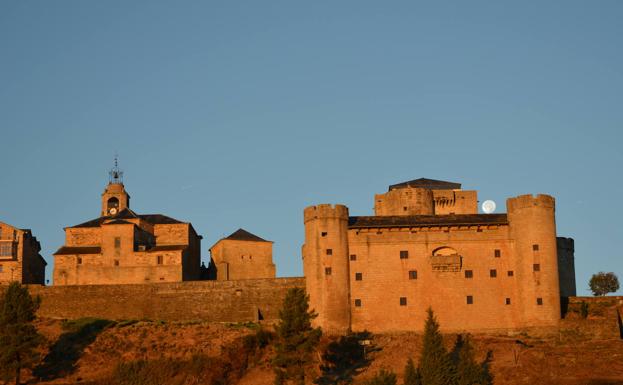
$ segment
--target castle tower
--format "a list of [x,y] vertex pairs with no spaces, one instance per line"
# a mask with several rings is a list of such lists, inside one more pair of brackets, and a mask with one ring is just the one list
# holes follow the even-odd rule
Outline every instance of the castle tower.
[[314,322],[315,326],[320,326],[326,334],[344,334],[350,330],[350,298],[348,240],[348,207],[341,205],[322,204],[308,207],[304,211],[305,235],[305,243],[303,247],[303,260],[304,274],[306,278],[306,289],[310,299],[310,309],[314,309],[319,314]]
[[109,173],[109,182],[102,194],[102,205],[101,216],[114,215],[127,208],[129,208],[130,198],[129,194],[125,190],[123,183],[123,173],[119,168],[117,159],[115,156],[115,162],[114,166]]
[[524,195],[507,199],[507,207],[511,236],[514,241],[514,245],[518,271],[516,279],[520,282],[519,291],[523,323],[532,326],[540,326],[557,325],[561,317],[560,308],[560,295],[555,218],[555,200],[552,196],[539,194],[535,197],[531,195]]

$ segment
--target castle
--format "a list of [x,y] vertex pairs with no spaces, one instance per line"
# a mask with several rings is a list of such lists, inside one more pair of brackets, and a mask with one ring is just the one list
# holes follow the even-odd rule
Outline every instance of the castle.
[[[386,193],[375,195],[374,216],[350,216],[347,206],[323,204],[307,207],[304,211],[305,240],[302,249],[304,278],[275,278],[275,266],[272,261],[272,243],[241,228],[210,247],[211,259],[209,268],[200,266],[201,238],[191,224],[160,214],[140,215],[130,209],[130,197],[123,184],[121,172],[115,164],[102,197],[100,217],[65,229],[65,244],[55,252],[54,286],[37,289],[44,298],[43,312],[49,316],[71,317],[94,316],[116,318],[165,317],[174,319],[199,318],[212,320],[247,321],[276,317],[278,304],[289,287],[305,287],[310,299],[310,307],[319,314],[314,323],[330,335],[363,330],[378,332],[422,329],[426,308],[433,307],[445,331],[508,329],[557,326],[561,316],[561,297],[575,296],[574,245],[571,238],[556,237],[554,197],[546,195],[523,195],[507,199],[507,214],[479,214],[477,191],[462,190],[460,184],[423,178],[390,186]],[[23,270],[34,272],[10,278],[27,283],[42,283],[44,265],[34,265],[23,258]],[[30,249],[38,254],[38,245],[28,231],[17,239],[30,240]],[[9,280],[0,255],[0,282]],[[120,302],[110,303],[111,292]]]
[[507,199],[507,214],[478,214],[477,209],[477,192],[460,190],[460,184],[426,179],[420,179],[390,186],[388,193],[375,195],[375,216],[350,216],[347,206],[323,204],[306,208],[304,212],[305,240],[303,247],[303,264],[310,304],[318,313],[316,324],[333,333],[343,333],[349,330],[390,331],[421,329],[429,306],[433,308],[445,330],[519,329],[529,327],[558,325],[561,315],[561,297],[575,296],[575,278],[573,254],[573,239],[556,237],[555,199],[547,195],[524,195]]

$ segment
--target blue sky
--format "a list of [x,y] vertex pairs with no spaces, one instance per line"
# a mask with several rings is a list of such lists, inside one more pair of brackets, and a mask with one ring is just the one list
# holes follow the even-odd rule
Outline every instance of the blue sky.
[[617,1],[428,2],[168,1],[0,1],[0,132],[2,175],[0,221],[34,230],[52,272],[52,254],[64,241],[63,228],[97,217],[113,154],[118,151],[133,209],[140,213],[162,213],[191,222],[203,237],[203,257],[208,260],[208,248],[217,240],[241,227],[275,242],[274,257],[280,276],[301,275],[300,248],[303,241],[302,209],[316,203],[344,203],[353,215],[371,215],[374,193],[384,192],[389,184],[424,177],[461,182],[466,189],[479,189],[479,200],[494,199],[502,212],[506,197],[527,193],[546,193],[556,196],[558,235],[575,237],[578,292],[587,295],[587,279],[596,271],[614,271],[623,279],[621,174],[623,134],[623,2]]

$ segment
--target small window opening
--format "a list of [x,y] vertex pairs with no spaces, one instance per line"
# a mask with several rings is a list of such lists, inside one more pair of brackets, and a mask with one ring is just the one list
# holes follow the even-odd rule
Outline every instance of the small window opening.
[[501,256],[501,250],[497,249],[495,249],[494,252],[494,257],[496,258],[500,258]]
[[467,305],[468,304],[473,304],[473,296],[469,295],[466,298]]
[[508,305],[512,304],[511,303],[511,298],[506,298],[505,300],[505,304]]
[[469,278],[467,279],[473,278],[473,271],[471,270],[465,270],[465,278]]
[[404,208],[403,206],[403,211],[407,211],[408,208],[405,206]]
[[537,297],[537,305],[543,305],[543,299],[539,297],[538,299]]
[[114,266],[119,266],[119,260],[114,260]]
[[361,299],[355,299],[354,301],[355,307],[361,307],[362,301],[361,303]]
[[351,254],[350,256],[350,260],[353,261],[357,260],[357,256],[355,254]]
[[333,255],[332,250],[333,249],[326,249],[326,255]]
[[82,258],[81,257],[77,257],[77,264],[82,264]]
[[533,244],[532,248],[533,250],[534,251],[538,251],[539,249],[539,245],[537,244]]
[[540,270],[540,264],[533,264],[533,271],[535,272],[539,272]]
[[408,259],[409,254],[407,250],[404,250],[400,251],[400,259]]
[[514,275],[514,271],[510,270],[507,272],[508,277],[513,277]]
[[328,236],[327,235],[327,232],[321,232],[321,236],[324,237]]
[[325,275],[331,275],[332,271],[332,268],[330,267],[326,267],[325,270]]
[[496,269],[491,269],[490,272],[490,276],[491,278],[495,278],[497,277],[497,273]]
[[362,273],[359,272],[355,274],[355,280],[358,281],[362,281]]
[[407,298],[405,297],[400,297],[400,306],[406,306],[407,304]]
[[162,255],[158,255],[157,258],[157,263],[158,265],[162,265],[163,263],[163,257]]
[[417,271],[415,270],[411,270],[413,271],[409,271],[409,279],[412,280],[417,279]]
[[115,237],[114,240],[114,247],[116,248],[120,248],[121,244],[121,238],[119,237]]

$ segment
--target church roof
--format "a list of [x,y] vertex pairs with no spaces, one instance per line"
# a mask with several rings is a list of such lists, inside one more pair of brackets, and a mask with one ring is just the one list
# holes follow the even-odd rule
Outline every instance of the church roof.
[[389,191],[400,188],[413,187],[421,188],[438,190],[449,189],[460,189],[462,184],[458,183],[438,180],[424,178],[420,178],[409,181],[407,181],[389,186]]
[[89,246],[73,247],[63,246],[53,254],[55,255],[63,255],[86,254],[101,254],[101,247],[97,246]]
[[236,231],[228,236],[228,237],[222,239],[235,240],[247,241],[266,242],[270,242],[245,230],[241,228]]
[[391,227],[406,227],[429,226],[439,226],[476,225],[501,225],[508,224],[507,214],[452,214],[450,215],[424,215],[402,216],[359,216],[349,217],[349,228],[368,228]]
[[140,219],[153,224],[176,224],[185,223],[176,219],[160,214],[152,214],[140,215],[131,210],[126,208],[117,214],[109,216],[104,216],[70,227],[73,228],[99,227],[106,221],[112,219],[116,221],[128,219]]

